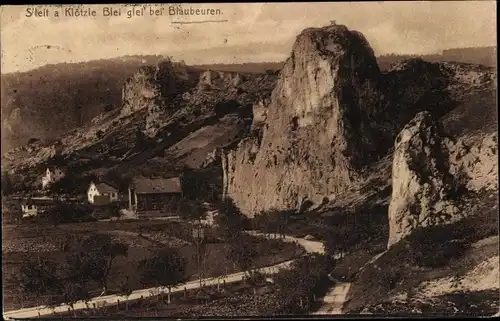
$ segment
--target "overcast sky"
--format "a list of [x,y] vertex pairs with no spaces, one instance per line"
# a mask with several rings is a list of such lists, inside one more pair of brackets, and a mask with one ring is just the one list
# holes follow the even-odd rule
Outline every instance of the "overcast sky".
[[[82,6],[96,10],[98,17],[26,17],[26,6],[1,6],[1,61],[2,73],[29,70],[49,63],[74,62],[136,54],[147,55],[151,54],[170,55],[189,64],[280,61],[287,57],[296,36],[306,27],[319,27],[327,24],[332,20],[363,33],[378,55],[389,53],[434,53],[448,48],[496,45],[496,5],[495,1],[406,2],[314,3],[193,4],[189,5],[183,4],[183,8],[220,8],[223,14],[216,17],[183,17],[166,15],[158,17],[139,17],[127,18],[126,12],[130,7],[122,8],[122,17],[102,17],[102,5]],[[172,24],[171,21],[191,21],[220,19],[228,21],[197,24]],[[38,6],[39,10],[47,7],[51,12],[62,7]]]

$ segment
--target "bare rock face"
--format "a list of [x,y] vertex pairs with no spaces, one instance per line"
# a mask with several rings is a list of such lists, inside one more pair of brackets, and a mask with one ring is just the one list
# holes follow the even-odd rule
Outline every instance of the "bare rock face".
[[434,120],[429,112],[422,112],[417,114],[413,120],[409,122],[396,138],[392,172],[392,196],[389,208],[389,236],[388,247],[394,244],[417,228],[435,225],[452,223],[462,219],[468,213],[463,207],[463,197],[472,192],[477,192],[484,188],[489,189],[495,189],[498,175],[497,163],[496,139],[493,134],[481,140],[478,146],[472,147],[460,140],[456,142],[446,136],[440,125]]
[[143,130],[144,134],[149,137],[154,137],[159,129],[164,125],[161,121],[166,121],[172,112],[169,107],[172,100],[183,92],[189,79],[178,67],[176,68],[173,63],[167,60],[160,63],[155,66],[150,66],[142,67],[124,83],[122,94],[122,103],[121,116],[127,116],[140,110],[146,109],[147,113],[145,127]]
[[226,72],[207,70],[200,75],[198,86],[201,89],[207,88],[212,88],[223,89],[231,87],[236,87],[243,83],[245,77],[238,73],[230,72]]
[[326,196],[337,195],[349,188],[358,180],[358,167],[370,159],[377,146],[376,138],[370,126],[371,118],[380,108],[380,93],[377,88],[380,72],[372,50],[362,35],[341,25],[306,29],[297,37],[291,55],[285,63],[267,106],[261,106],[256,120],[263,131],[242,141],[237,146],[222,153],[224,173],[224,188],[225,196],[231,197],[244,213],[251,216],[262,210],[299,208],[306,199],[313,204],[321,204]]

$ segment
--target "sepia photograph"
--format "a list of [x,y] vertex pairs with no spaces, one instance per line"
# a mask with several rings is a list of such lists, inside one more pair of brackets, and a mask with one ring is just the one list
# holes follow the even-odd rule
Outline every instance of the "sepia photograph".
[[339,2],[7,5],[0,6],[1,94],[2,286],[3,319],[9,320],[33,319],[244,318],[489,317],[500,316],[497,70],[497,5],[495,1],[356,1]]

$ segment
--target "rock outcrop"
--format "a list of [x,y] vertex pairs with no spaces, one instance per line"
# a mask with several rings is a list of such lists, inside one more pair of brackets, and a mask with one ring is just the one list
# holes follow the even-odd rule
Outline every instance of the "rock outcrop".
[[358,178],[358,168],[370,160],[377,149],[377,139],[370,125],[372,117],[380,111],[380,93],[378,89],[380,73],[373,51],[362,35],[341,25],[306,29],[297,37],[292,53],[285,63],[267,106],[261,106],[264,112],[256,121],[266,121],[261,133],[241,141],[239,145],[222,153],[224,172],[224,191],[226,196],[231,197],[245,214],[250,215],[273,208],[278,209],[298,208],[306,200],[315,205],[322,203],[325,197],[331,197],[351,188]]
[[129,78],[125,81],[122,92],[122,104],[121,115],[126,116],[130,115],[140,110],[147,109],[145,125],[143,129],[144,134],[150,137],[154,137],[171,114],[176,111],[173,106],[182,94],[192,86],[192,82],[185,68],[166,60],[154,66],[148,66],[142,67]]
[[433,118],[429,112],[420,112],[413,120],[409,122],[396,138],[392,172],[392,196],[389,208],[389,227],[390,231],[388,247],[394,244],[417,228],[435,225],[452,223],[463,218],[467,213],[463,206],[463,200],[473,192],[478,192],[482,189],[496,189],[498,175],[497,164],[496,134],[489,135],[481,139],[476,146],[472,147],[461,139],[456,142],[446,136],[440,124]]
[[246,79],[243,75],[233,72],[227,72],[207,70],[200,75],[198,86],[201,89],[211,88],[212,89],[216,88],[219,89],[224,89],[232,87],[237,87],[243,83]]

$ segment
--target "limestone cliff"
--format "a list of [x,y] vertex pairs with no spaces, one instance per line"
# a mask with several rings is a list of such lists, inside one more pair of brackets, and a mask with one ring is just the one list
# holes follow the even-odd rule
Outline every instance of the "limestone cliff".
[[362,35],[341,25],[320,28],[310,28],[303,31],[296,39],[291,55],[285,63],[267,106],[259,106],[259,116],[256,121],[265,122],[261,132],[240,142],[238,146],[222,153],[224,172],[224,195],[231,197],[245,214],[250,215],[273,208],[279,209],[296,208],[306,199],[316,205],[321,204],[326,197],[332,197],[352,187],[358,179],[358,168],[373,158],[373,153],[377,148],[376,136],[370,125],[372,117],[380,111],[380,94],[378,87],[380,72],[372,50]]
[[147,114],[143,133],[150,137],[154,137],[167,120],[169,116],[175,112],[175,101],[180,99],[181,94],[192,87],[193,83],[186,69],[179,65],[167,60],[152,66],[148,66],[142,67],[124,82],[122,93],[122,104],[121,115],[126,116],[130,115],[140,110],[147,109]]
[[483,189],[496,189],[498,173],[496,132],[476,140],[473,146],[462,138],[456,141],[447,137],[439,123],[434,120],[429,112],[420,112],[413,120],[409,122],[396,138],[392,172],[392,196],[389,208],[389,247],[419,227],[453,223],[463,218],[468,212],[464,203],[466,197],[475,192],[479,192]]

